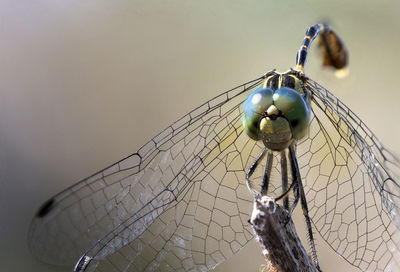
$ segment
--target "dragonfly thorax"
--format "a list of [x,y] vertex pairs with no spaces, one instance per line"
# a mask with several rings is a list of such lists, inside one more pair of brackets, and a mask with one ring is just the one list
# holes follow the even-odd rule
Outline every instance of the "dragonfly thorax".
[[288,75],[289,72],[285,74],[275,73],[266,79],[264,83],[253,91],[245,101],[243,107],[244,113],[242,119],[245,132],[251,138],[255,140],[262,140],[265,146],[270,149],[279,151],[285,149],[295,140],[302,138],[307,132],[311,116],[311,112],[308,91],[303,89],[299,83],[299,79],[292,75]]

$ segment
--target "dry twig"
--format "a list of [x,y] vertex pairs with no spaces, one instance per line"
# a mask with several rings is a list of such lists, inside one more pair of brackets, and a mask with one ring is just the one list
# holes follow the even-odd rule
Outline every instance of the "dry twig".
[[266,269],[270,272],[274,271],[289,272],[297,271],[308,272],[314,272],[316,271],[310,258],[303,246],[296,232],[293,222],[290,217],[288,221],[288,212],[280,206],[271,198],[264,196],[260,199],[255,199],[254,203],[253,212],[250,221],[257,240],[260,244],[263,250],[263,253],[268,262]]

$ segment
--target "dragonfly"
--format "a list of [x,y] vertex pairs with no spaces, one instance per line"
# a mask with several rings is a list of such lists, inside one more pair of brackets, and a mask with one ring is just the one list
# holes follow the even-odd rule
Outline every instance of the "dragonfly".
[[400,166],[400,162],[378,139],[359,117],[332,93],[304,74],[304,68],[312,41],[317,37],[324,65],[338,71],[345,69],[348,63],[348,51],[338,35],[325,24],[317,24],[309,28],[297,54],[295,67],[283,73],[273,70],[257,78],[218,95],[177,120],[146,143],[136,152],[53,196],[40,207],[31,222],[28,238],[32,255],[46,263],[74,267],[74,271],[209,271],[235,254],[254,238],[249,219],[254,199],[264,195],[272,196],[276,201],[281,201],[290,216],[297,205],[301,206],[306,222],[312,258],[317,271],[324,267],[318,261],[313,234],[314,228],[331,248],[349,263],[363,271],[395,271],[399,268],[400,226],[400,184],[396,181]]

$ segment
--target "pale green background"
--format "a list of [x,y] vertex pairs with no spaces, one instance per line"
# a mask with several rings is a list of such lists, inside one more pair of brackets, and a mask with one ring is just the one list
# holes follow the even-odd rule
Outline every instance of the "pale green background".
[[[400,92],[399,82],[400,1],[266,1],[239,1],[229,0],[219,1],[79,0],[46,0],[31,1],[1,0],[0,8],[0,271],[70,271],[46,266],[32,258],[27,247],[27,232],[31,218],[40,204],[52,195],[79,180],[132,153],[150,138],[186,112],[221,92],[260,75],[274,68],[283,71],[294,65],[295,55],[307,27],[321,20],[328,20],[345,41],[350,52],[350,76],[340,82],[331,73],[321,70],[317,54],[312,50],[306,70],[307,74],[332,91],[360,116],[388,147],[400,154],[399,136]],[[258,246],[253,241],[248,247],[218,268],[217,271],[258,271],[262,260]],[[348,266],[317,235],[317,244],[321,265],[324,271],[350,271]]]

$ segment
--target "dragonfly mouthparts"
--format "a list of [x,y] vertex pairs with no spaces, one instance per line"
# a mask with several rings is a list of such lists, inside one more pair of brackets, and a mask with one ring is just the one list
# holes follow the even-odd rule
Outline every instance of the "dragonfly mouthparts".
[[272,103],[272,105],[268,107],[268,108],[265,112],[263,117],[265,118],[267,117],[271,119],[272,120],[277,120],[275,119],[282,116],[282,115],[281,111],[274,105]]

